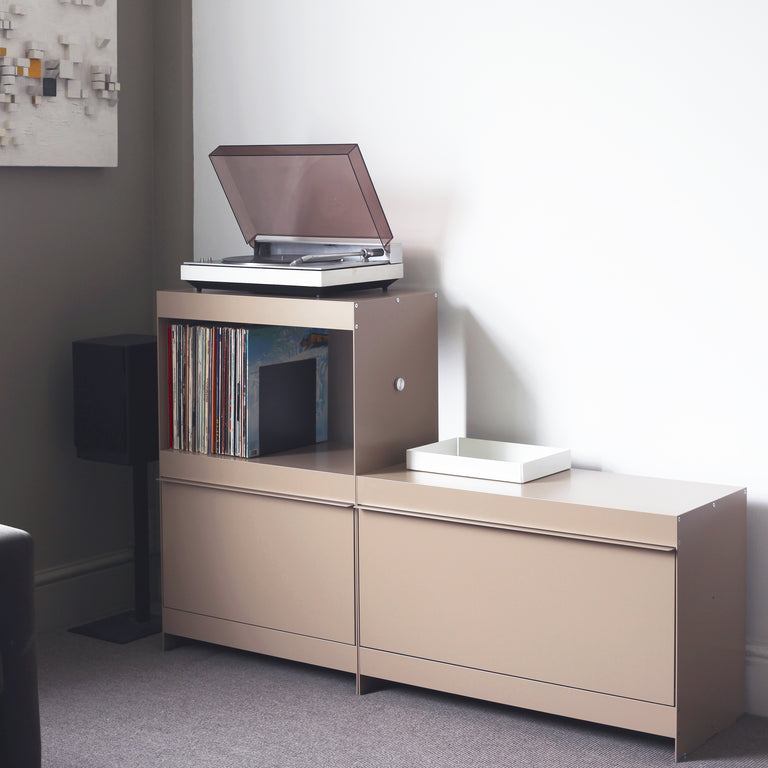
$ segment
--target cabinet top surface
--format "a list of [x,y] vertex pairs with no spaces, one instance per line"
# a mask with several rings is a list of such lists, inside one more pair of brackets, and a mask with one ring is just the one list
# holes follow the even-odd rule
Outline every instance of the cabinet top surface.
[[354,330],[358,315],[390,303],[393,309],[410,306],[412,302],[436,301],[437,294],[433,292],[371,289],[363,292],[345,293],[336,296],[316,298],[294,297],[208,291],[201,293],[187,290],[157,291],[157,316],[161,318],[247,324],[262,324],[311,326],[342,330]]
[[673,517],[715,502],[734,493],[745,492],[742,487],[618,474],[589,470],[572,469],[522,484],[408,470],[403,464],[366,475],[362,480],[385,481],[421,488],[429,487],[537,501],[620,510]]
[[202,300],[229,299],[246,300],[250,302],[275,303],[274,302],[342,303],[368,302],[399,298],[416,295],[430,294],[435,295],[435,291],[421,291],[389,288],[385,290],[377,289],[370,289],[359,291],[350,291],[328,296],[314,297],[267,295],[245,292],[207,290],[201,293],[192,289],[160,290],[156,292],[158,300],[181,296],[192,296]]

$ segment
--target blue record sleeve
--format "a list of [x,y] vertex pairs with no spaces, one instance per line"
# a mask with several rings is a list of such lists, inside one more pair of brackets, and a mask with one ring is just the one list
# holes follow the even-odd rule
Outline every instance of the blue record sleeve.
[[247,429],[247,457],[263,456],[260,444],[259,408],[260,396],[259,377],[260,367],[314,358],[316,362],[315,442],[325,442],[328,438],[328,331],[323,329],[282,326],[252,326],[247,329],[247,402],[246,407]]

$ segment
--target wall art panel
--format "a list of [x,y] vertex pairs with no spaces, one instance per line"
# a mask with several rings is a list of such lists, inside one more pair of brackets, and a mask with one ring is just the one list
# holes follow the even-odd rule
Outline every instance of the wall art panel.
[[19,3],[0,0],[0,165],[27,166],[116,166],[118,161],[117,137],[118,133],[117,107],[120,93],[120,84],[117,71],[117,0],[25,0]]

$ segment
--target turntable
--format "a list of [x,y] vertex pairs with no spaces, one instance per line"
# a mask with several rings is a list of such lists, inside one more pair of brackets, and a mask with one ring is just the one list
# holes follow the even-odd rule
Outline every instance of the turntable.
[[385,287],[404,275],[401,244],[392,242],[392,233],[357,144],[325,144],[321,145],[294,145],[220,146],[210,154],[210,158],[246,242],[254,252],[245,255],[182,263],[180,278],[197,288],[305,295],[325,295],[342,290]]

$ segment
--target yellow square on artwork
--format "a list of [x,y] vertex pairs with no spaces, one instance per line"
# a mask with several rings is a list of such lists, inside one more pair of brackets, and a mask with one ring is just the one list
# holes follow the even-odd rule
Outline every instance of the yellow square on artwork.
[[7,48],[5,47],[0,47],[0,56],[6,56],[7,54]]
[[30,78],[38,78],[38,79],[42,77],[42,59],[31,59],[29,69],[28,68]]

